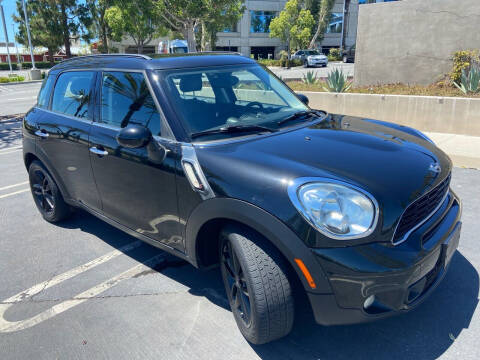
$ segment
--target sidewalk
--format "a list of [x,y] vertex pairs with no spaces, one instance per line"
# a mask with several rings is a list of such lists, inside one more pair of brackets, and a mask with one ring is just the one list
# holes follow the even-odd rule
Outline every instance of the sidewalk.
[[434,141],[436,145],[449,155],[453,162],[454,166],[459,167],[480,169],[480,137],[463,135],[451,134],[444,133],[424,132],[426,135]]

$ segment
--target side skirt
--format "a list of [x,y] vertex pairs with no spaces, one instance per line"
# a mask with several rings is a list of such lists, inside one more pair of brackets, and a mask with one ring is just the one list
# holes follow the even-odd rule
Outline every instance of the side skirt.
[[184,260],[192,264],[193,265],[189,257],[184,253],[179,250],[164,244],[152,239],[151,238],[133,230],[97,211],[92,209],[86,205],[82,203],[70,200],[68,203],[75,207],[81,208],[99,219],[132,236],[147,243],[152,246],[167,252]]

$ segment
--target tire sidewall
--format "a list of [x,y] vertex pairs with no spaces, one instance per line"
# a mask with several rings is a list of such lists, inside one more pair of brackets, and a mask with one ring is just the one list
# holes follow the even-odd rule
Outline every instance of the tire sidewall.
[[[66,215],[61,212],[65,211],[64,207],[65,207],[64,201],[59,189],[56,183],[43,165],[36,161],[33,161],[28,170],[29,176],[30,189],[34,200],[35,204],[44,219],[50,222],[55,222],[60,220]],[[53,211],[49,213],[45,212],[41,206],[38,202],[38,199],[33,190],[33,179],[35,171],[41,171],[48,180],[54,201],[54,207]]]

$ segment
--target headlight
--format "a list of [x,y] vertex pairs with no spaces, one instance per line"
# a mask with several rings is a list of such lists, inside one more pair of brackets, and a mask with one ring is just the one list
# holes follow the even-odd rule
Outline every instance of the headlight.
[[379,208],[377,203],[373,197],[364,191],[354,186],[330,180],[305,181],[305,179],[298,179],[290,185],[288,190],[291,201],[306,220],[319,231],[323,234],[333,239],[346,240],[364,237],[372,233],[376,226],[378,219]]

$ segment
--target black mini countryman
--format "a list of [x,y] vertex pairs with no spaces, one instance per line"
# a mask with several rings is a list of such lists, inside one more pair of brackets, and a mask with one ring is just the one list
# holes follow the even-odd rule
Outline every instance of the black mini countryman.
[[231,309],[242,334],[253,344],[265,343],[289,334],[294,320],[295,301],[305,292],[316,321],[323,325],[348,324],[375,320],[410,310],[420,304],[443,279],[459,241],[461,209],[460,201],[450,188],[452,164],[449,158],[418,130],[386,122],[327,113],[309,108],[306,96],[296,94],[270,72],[250,59],[235,54],[196,54],[153,59],[145,56],[127,55],[86,56],[65,61],[52,68],[39,93],[38,102],[26,115],[24,121],[24,158],[35,202],[45,221],[58,222],[70,215],[72,208],[81,208],[134,236],[202,268],[219,265]]

